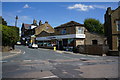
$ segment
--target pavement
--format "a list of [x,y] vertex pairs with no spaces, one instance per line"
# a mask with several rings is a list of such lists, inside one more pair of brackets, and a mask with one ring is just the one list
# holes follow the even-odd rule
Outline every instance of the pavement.
[[13,57],[20,54],[21,52],[21,50],[19,49],[14,49],[16,50],[12,50],[8,52],[2,52],[2,60]]
[[[79,54],[75,54],[71,52],[59,51],[55,51],[47,49],[37,48],[39,49],[33,49],[29,48],[26,46],[16,46],[16,50],[17,49],[21,50],[21,53],[18,53],[14,52],[8,54],[17,54],[16,56],[8,57],[10,58],[5,58],[2,63],[3,72],[2,76],[4,77],[2,78],[33,78],[38,79],[55,78],[118,78],[118,66],[119,62],[118,61],[118,57],[108,56],[96,56]],[[5,54],[4,55],[5,57]]]
[[[95,78],[100,78],[104,76],[104,78],[117,78],[119,76],[118,73],[118,64],[111,64],[113,65],[109,64],[100,64],[96,65],[91,65],[85,66],[81,66],[80,69],[77,70],[85,73],[81,74],[82,77],[89,78],[93,78],[95,75]],[[114,73],[115,72],[117,73]]]

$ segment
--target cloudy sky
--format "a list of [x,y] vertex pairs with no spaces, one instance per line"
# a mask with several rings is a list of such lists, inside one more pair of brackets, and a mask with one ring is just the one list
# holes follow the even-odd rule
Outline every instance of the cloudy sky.
[[104,23],[104,15],[107,8],[107,7],[111,7],[112,9],[116,9],[118,7],[118,3],[116,2],[3,2],[2,5],[2,14],[3,18],[7,21],[8,25],[14,26],[15,24],[15,17],[17,14],[19,18],[18,21],[18,27],[21,27],[22,22],[23,23],[32,24],[34,18],[35,19],[36,19],[38,23],[40,19],[44,23],[46,21],[48,21],[51,26],[55,27],[67,22],[71,21],[72,20],[80,23],[83,24],[85,19],[88,18],[94,18],[100,20],[101,23]]

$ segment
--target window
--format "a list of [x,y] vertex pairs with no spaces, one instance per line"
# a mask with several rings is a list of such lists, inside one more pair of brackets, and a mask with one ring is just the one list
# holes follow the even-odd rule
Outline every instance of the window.
[[82,27],[78,27],[78,29],[77,29],[79,34],[84,34],[84,28]]
[[61,34],[66,34],[66,29],[63,29],[61,32]]
[[96,40],[92,40],[92,44],[94,45],[97,45],[98,43],[98,41]]
[[116,21],[117,29],[117,31],[120,31],[120,21]]
[[49,29],[48,25],[46,28],[47,29]]
[[118,47],[120,47],[120,37],[118,37]]
[[56,30],[59,31],[59,29]]

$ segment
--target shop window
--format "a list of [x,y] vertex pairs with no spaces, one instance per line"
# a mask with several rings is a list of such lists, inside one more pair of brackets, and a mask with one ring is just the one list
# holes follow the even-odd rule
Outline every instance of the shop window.
[[59,29],[55,30],[58,31],[59,31]]
[[51,42],[48,42],[47,45],[48,47],[52,46]]
[[68,44],[68,39],[63,39],[63,46],[67,46]]
[[68,44],[69,46],[73,46],[74,44],[74,39],[68,39]]
[[98,43],[98,41],[96,40],[92,40],[92,44],[94,45],[97,45]]

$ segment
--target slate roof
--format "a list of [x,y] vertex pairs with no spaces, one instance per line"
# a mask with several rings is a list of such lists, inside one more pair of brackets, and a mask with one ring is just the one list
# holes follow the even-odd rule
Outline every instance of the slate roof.
[[23,27],[26,29],[30,29],[31,24],[23,24]]
[[113,9],[111,14],[115,12],[116,10],[120,9],[120,6],[114,10]]
[[68,22],[59,26],[55,27],[56,28],[66,27],[79,26],[84,26],[84,25],[74,21],[69,21],[71,22]]
[[[39,35],[42,31],[46,31],[48,33],[54,33],[54,28],[50,25],[47,23],[43,24],[42,25],[35,28],[35,33],[36,31],[35,35]],[[49,27],[47,30],[46,27]]]

